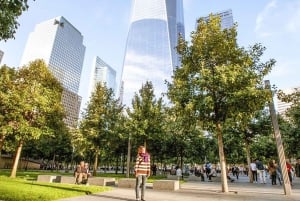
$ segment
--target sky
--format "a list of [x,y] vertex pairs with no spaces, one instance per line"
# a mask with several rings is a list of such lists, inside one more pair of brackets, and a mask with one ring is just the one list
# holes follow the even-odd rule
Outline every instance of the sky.
[[[86,47],[85,57],[83,67],[79,95],[83,97],[82,108],[85,107],[89,96],[88,89],[91,79],[92,61],[95,56],[98,56],[117,71],[117,78],[119,81],[122,68],[127,37],[130,21],[132,0],[40,0],[29,0],[29,10],[23,13],[18,20],[20,24],[14,39],[0,42],[0,50],[4,51],[4,56],[1,65],[5,64],[11,67],[18,67],[29,35],[33,31],[36,24],[58,16],[63,16],[80,31],[84,38],[83,42]],[[232,8],[234,22],[238,23],[238,42],[239,46],[247,48],[256,43],[260,43],[267,48],[262,58],[265,62],[271,58],[276,60],[276,64],[270,74],[266,78],[280,89],[300,86],[300,57],[299,53],[300,41],[300,0],[253,0],[249,1],[233,0],[183,0],[185,30],[186,40],[190,40],[190,33],[195,30],[195,23],[197,18]]]

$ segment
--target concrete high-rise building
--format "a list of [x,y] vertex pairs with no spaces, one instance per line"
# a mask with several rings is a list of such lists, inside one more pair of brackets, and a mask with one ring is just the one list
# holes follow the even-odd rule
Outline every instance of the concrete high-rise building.
[[155,95],[159,97],[168,90],[164,80],[170,81],[174,69],[178,66],[180,66],[180,58],[176,51],[177,42],[180,34],[184,39],[183,3],[182,5],[182,0],[133,0],[131,21],[129,29],[124,59],[120,93],[120,98],[126,106],[131,106],[130,104],[133,97],[146,81],[151,81],[154,87]]
[[1,64],[4,54],[4,53],[1,49],[0,51],[0,64]]
[[[221,28],[223,29],[227,28],[226,29],[233,27],[234,23],[233,19],[232,10],[230,9],[227,10],[215,13],[212,15],[218,15],[221,19]],[[202,18],[207,21],[208,19],[209,21],[209,16],[204,17]]]
[[98,56],[94,58],[93,66],[92,83],[91,90],[94,91],[96,84],[100,82],[106,85],[107,88],[111,88],[116,94],[116,72],[112,67],[107,64],[101,59]]
[[64,88],[62,100],[66,113],[67,117],[65,118],[65,122],[68,126],[73,127],[77,126],[77,122],[79,117],[80,106],[82,98],[78,95],[79,87],[85,52],[85,47],[83,44],[83,36],[74,26],[63,17],[59,16],[36,25],[35,29],[29,36],[23,55],[21,62],[21,66],[36,59],[43,59],[46,63],[53,74],[60,82]]

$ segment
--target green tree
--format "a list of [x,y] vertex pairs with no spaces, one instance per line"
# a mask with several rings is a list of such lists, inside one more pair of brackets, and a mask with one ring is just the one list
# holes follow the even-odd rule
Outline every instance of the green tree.
[[6,138],[12,131],[12,127],[13,119],[10,112],[14,110],[13,105],[13,100],[15,100],[16,92],[15,93],[14,81],[16,80],[16,76],[17,72],[15,69],[4,65],[0,69],[0,156]]
[[[83,115],[83,119],[80,126],[82,133],[86,140],[90,150],[94,151],[94,157],[95,155],[94,164],[94,170],[97,170],[99,157],[100,153],[105,154],[113,146],[112,139],[115,139],[117,134],[115,131],[118,124],[117,120],[119,119],[118,117],[121,113],[123,108],[119,101],[114,99],[114,95],[112,89],[108,89],[106,86],[99,82],[96,86],[95,90],[92,94],[90,101],[84,114]],[[96,176],[96,171],[94,171],[92,175]]]
[[154,144],[149,142],[158,141],[164,131],[164,110],[162,98],[156,100],[152,83],[148,81],[142,86],[143,87],[139,90],[139,94],[135,94],[132,103],[132,108],[127,108],[127,113],[129,118],[130,126],[131,136],[133,140],[136,144],[144,144],[145,147],[149,143],[149,147],[146,149],[151,150]]
[[[68,129],[64,123],[61,118],[61,122],[57,124],[57,127],[52,127],[53,131],[50,135],[43,135],[37,140],[32,140],[24,146],[22,153],[27,157],[38,159],[43,159],[45,163],[49,163],[53,165],[59,163],[63,163],[66,165],[70,163],[72,159],[72,154],[73,148],[71,142],[72,138],[71,134]],[[58,125],[61,123],[63,125]]]
[[192,151],[193,147],[191,146],[193,141],[197,139],[202,132],[197,129],[197,122],[196,113],[194,109],[191,104],[186,104],[185,99],[187,97],[178,96],[180,97],[173,97],[173,104],[168,113],[167,126],[168,133],[170,137],[169,138],[168,143],[169,143],[168,147],[172,147],[172,149],[168,151],[170,156],[172,155],[179,159],[175,163],[180,166],[182,170],[184,162],[183,159],[188,157]]
[[289,94],[284,94],[283,91],[279,90],[278,95],[278,97],[281,101],[292,104],[290,108],[286,111],[285,115],[281,116],[280,115],[279,122],[285,147],[286,155],[291,158],[294,157],[296,158],[300,156],[300,152],[297,148],[295,151],[295,147],[299,147],[300,143],[299,139],[300,137],[300,90],[299,88],[295,88],[293,93]]
[[10,102],[11,106],[10,116],[12,128],[12,133],[17,142],[17,147],[12,170],[11,177],[15,177],[22,148],[25,143],[33,139],[39,139],[41,135],[51,134],[53,132],[52,128],[48,127],[47,123],[49,115],[53,115],[62,110],[61,99],[62,87],[56,78],[51,74],[46,65],[42,60],[37,60],[32,62],[28,66],[24,66],[19,69],[14,82],[15,88],[14,92],[15,96]]
[[[163,143],[166,139],[166,131],[165,126],[166,110],[162,98],[156,99],[153,86],[151,81],[147,81],[141,88],[138,94],[136,93],[133,98],[132,103],[132,107],[127,109],[127,113],[128,117],[127,122],[127,127],[129,134],[128,148],[127,159],[127,167],[130,167],[129,163],[132,155],[137,154],[136,151],[136,146],[143,144],[151,154],[153,164],[157,160],[161,160],[164,152],[166,153]],[[133,150],[133,153],[131,153],[131,147],[135,147]]]
[[[45,160],[50,161],[54,164],[56,161],[63,162],[70,162],[71,160],[72,151],[71,134],[69,130],[64,122],[65,114],[62,104],[59,102],[57,100],[61,99],[62,89],[61,87],[56,89],[57,93],[58,92],[56,102],[52,102],[52,112],[47,114],[47,118],[45,120],[45,126],[49,128],[52,132],[47,135],[42,135],[39,139],[35,140],[35,139],[31,140],[30,145],[27,145],[24,151],[27,151],[26,155],[30,156],[32,152],[36,152],[38,159],[42,158]],[[52,88],[54,90],[55,83],[52,83],[52,81],[47,79],[42,79],[38,81],[43,84],[43,86]]]
[[282,133],[282,136],[286,153],[286,155],[290,158],[296,158],[300,156],[300,150],[294,148],[300,146],[300,140],[299,142],[300,136],[300,103],[296,103],[291,106],[288,110],[286,114],[287,119],[283,117],[282,116],[280,120],[279,118],[280,129]]
[[14,37],[16,30],[19,26],[20,25],[17,20],[20,15],[25,11],[27,11],[29,7],[28,2],[28,0],[0,0],[0,41],[3,40],[7,40]]
[[[221,29],[220,17],[210,15],[208,22],[200,17],[196,31],[191,33],[191,46],[187,42],[181,39],[177,48],[182,57],[182,67],[176,70],[173,77],[173,82],[169,87],[169,92],[175,96],[185,96],[189,104],[193,105],[197,113],[199,121],[203,122],[204,129],[211,131],[216,135],[218,141],[219,153],[222,175],[222,192],[228,192],[228,186],[226,176],[226,163],[224,153],[223,134],[222,136],[223,126],[228,120],[241,118],[241,113],[245,113],[252,112],[256,105],[265,105],[265,103],[271,95],[264,88],[263,83],[263,79],[270,71],[275,62],[273,59],[264,63],[259,60],[265,49],[260,44],[256,44],[247,50],[238,46],[237,41],[237,36],[236,25],[229,29]],[[189,89],[192,93],[186,93],[186,85],[190,85]],[[172,95],[171,100],[173,101]]]
[[[270,152],[263,154],[261,150],[265,150],[267,148],[260,145],[266,145],[267,143],[262,144],[257,146],[258,145],[254,142],[265,139],[274,143],[274,140],[272,140],[272,124],[268,110],[262,110],[258,111],[258,107],[256,111],[253,107],[253,111],[248,113],[241,113],[242,117],[239,121],[229,122],[225,125],[224,134],[224,141],[226,153],[235,153],[234,155],[230,154],[229,156],[232,163],[243,162],[244,158],[242,150],[245,152],[248,166],[249,168],[249,178],[250,182],[253,182],[252,173],[250,169],[251,158],[254,159],[258,157],[265,156],[269,154],[273,154],[275,152]],[[228,151],[228,148],[233,149]]]

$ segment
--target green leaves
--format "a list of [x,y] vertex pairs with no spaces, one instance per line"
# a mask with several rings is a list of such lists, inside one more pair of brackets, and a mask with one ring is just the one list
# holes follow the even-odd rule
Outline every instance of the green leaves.
[[199,118],[203,121],[223,122],[226,118],[233,118],[237,117],[239,113],[247,113],[262,109],[270,96],[263,88],[263,79],[265,75],[269,73],[276,61],[272,60],[263,63],[259,60],[265,49],[261,44],[256,44],[247,50],[238,46],[236,36],[236,25],[230,29],[221,30],[220,25],[220,18],[211,15],[208,21],[200,20],[196,31],[191,34],[192,39],[190,47],[187,43],[181,41],[178,49],[182,56],[182,67],[177,69],[173,77],[174,81],[169,86],[169,98],[176,104],[182,104],[186,105],[193,104],[198,112]]
[[0,101],[0,108],[1,112],[0,119],[3,119],[0,123],[0,130],[3,131],[0,135],[14,135],[14,137],[17,141],[21,140],[26,141],[32,139],[38,139],[43,134],[47,134],[54,128],[49,125],[53,117],[55,122],[62,121],[63,115],[63,109],[61,103],[61,96],[62,88],[60,84],[49,71],[45,63],[41,60],[36,60],[27,65],[22,67],[17,70],[5,66],[1,67],[0,84],[0,96],[2,97]]
[[0,100],[0,117],[3,121],[0,122],[0,151],[2,151],[4,140],[8,137],[12,139],[17,145],[11,176],[11,177],[15,177],[22,148],[25,143],[31,140],[38,140],[43,135],[47,135],[60,127],[52,127],[55,121],[62,122],[63,114],[63,110],[61,104],[61,99],[62,87],[50,72],[45,63],[41,60],[36,60],[27,65],[22,67],[17,70],[11,69],[5,66],[1,67],[0,81],[4,81],[0,83],[0,96],[4,98]]
[[139,94],[135,94],[132,103],[132,108],[127,109],[129,128],[132,135],[136,143],[141,144],[145,143],[150,144],[148,150],[154,147],[156,143],[148,143],[153,142],[159,140],[162,136],[164,132],[164,124],[165,120],[164,109],[163,103],[161,98],[157,99],[155,98],[154,91],[152,83],[147,81],[141,88],[139,91]]
[[14,37],[16,30],[19,26],[17,19],[22,13],[24,11],[28,10],[29,6],[28,5],[28,0],[0,0],[0,41],[3,40],[7,40]]
[[118,126],[122,119],[122,110],[123,108],[119,101],[114,99],[114,95],[112,89],[108,89],[106,86],[101,83],[98,83],[91,97],[90,101],[86,110],[83,115],[83,119],[80,126],[81,131],[85,137],[86,141],[91,147],[94,151],[98,146],[101,150],[106,149],[110,149],[115,139],[119,139],[118,136]]
[[[197,29],[191,35],[192,40],[190,45],[181,38],[179,42],[178,51],[182,58],[182,66],[174,71],[173,82],[168,84],[168,96],[174,105],[182,111],[181,118],[188,111],[194,111],[193,115],[201,122],[202,129],[213,132],[218,138],[219,156],[222,172],[226,172],[222,133],[227,123],[245,125],[244,121],[248,123],[255,112],[263,109],[266,104],[271,97],[271,95],[264,87],[263,79],[271,70],[276,61],[271,60],[264,63],[259,60],[265,49],[260,44],[256,44],[247,50],[237,45],[237,26],[235,25],[229,29],[221,29],[221,20],[219,16],[210,15],[208,20],[203,19],[199,19]],[[226,176],[222,175],[223,179],[222,187],[227,186],[226,180]],[[187,129],[185,126],[181,129]]]

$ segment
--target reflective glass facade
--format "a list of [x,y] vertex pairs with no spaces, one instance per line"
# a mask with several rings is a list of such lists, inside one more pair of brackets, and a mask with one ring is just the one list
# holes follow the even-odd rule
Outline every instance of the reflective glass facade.
[[36,59],[43,59],[52,73],[57,78],[64,88],[62,99],[63,104],[67,114],[65,121],[67,125],[72,127],[77,126],[77,122],[79,115],[81,100],[81,98],[78,94],[82,69],[83,65],[85,51],[85,47],[83,44],[83,36],[74,26],[63,17],[59,16],[36,25],[35,29],[29,36],[21,61],[21,65],[27,64]]
[[44,59],[47,64],[48,64],[51,71],[60,82],[62,83],[63,87],[69,90],[74,93],[78,93],[79,89],[81,75],[84,58],[85,51],[85,47],[83,44],[83,36],[72,24],[67,21],[64,17],[60,16],[41,23],[36,25],[34,32],[31,33],[28,39],[22,59],[21,64],[22,65],[39,58],[40,59]]
[[91,89],[94,90],[97,83],[102,82],[100,83],[105,83],[107,88],[111,88],[116,94],[116,72],[112,67],[107,64],[101,59],[97,56],[94,60],[93,65],[92,85]]
[[[218,15],[221,19],[221,28],[223,29],[227,28],[226,29],[233,27],[234,24],[233,19],[232,10],[230,9],[228,10],[223,11],[216,13],[214,13],[214,15]],[[206,20],[209,20],[209,16],[203,18]]]
[[127,106],[131,106],[131,101],[135,93],[138,93],[138,91],[146,81],[151,81],[153,84],[155,93],[158,98],[160,95],[168,90],[164,80],[170,80],[173,70],[176,66],[180,66],[180,59],[176,52],[177,43],[179,34],[180,34],[184,37],[183,9],[182,0],[133,0],[132,17],[128,35],[123,66],[122,79],[122,83],[120,95],[123,102]]

